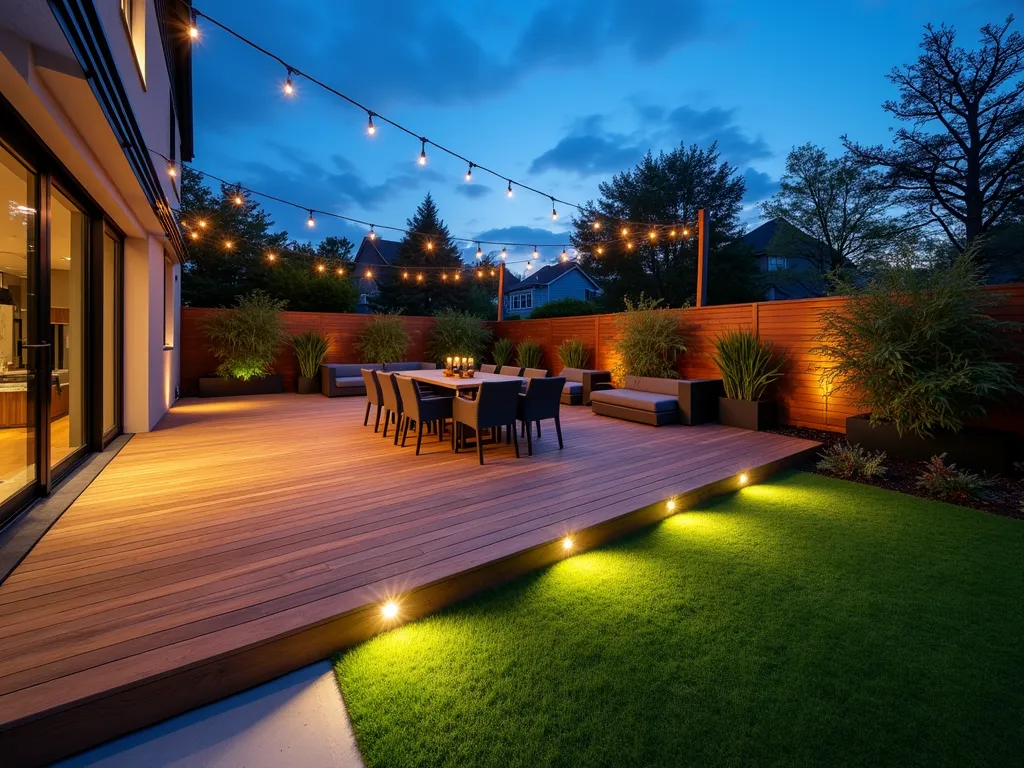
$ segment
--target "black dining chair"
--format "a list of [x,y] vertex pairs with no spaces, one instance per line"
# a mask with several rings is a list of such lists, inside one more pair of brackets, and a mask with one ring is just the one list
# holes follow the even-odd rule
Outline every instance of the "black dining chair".
[[505,426],[514,439],[516,458],[520,456],[518,440],[514,427],[518,403],[520,385],[519,381],[500,381],[498,382],[481,382],[476,399],[455,398],[453,402],[453,422],[452,447],[457,453],[460,446],[463,428],[468,427],[475,430],[478,456],[480,464],[484,465],[483,448],[483,430],[492,429],[496,435],[500,427]]
[[554,419],[559,448],[563,449],[563,441],[560,426],[560,398],[566,381],[565,377],[530,378],[525,394],[519,396],[517,419],[521,422],[527,438],[528,455],[532,456],[532,448],[531,425],[536,424],[538,439],[541,435],[540,422],[545,419]]
[[402,421],[402,402],[396,381],[396,374],[374,371],[374,376],[377,380],[381,389],[385,420],[383,433],[383,437],[387,438],[388,426],[393,422],[395,426],[393,444],[398,445],[398,435]]
[[364,426],[368,426],[368,420],[372,406],[376,406],[376,416],[374,430],[375,434],[379,428],[383,403],[381,387],[374,375],[374,371],[367,369],[361,369],[360,372],[364,381],[366,391],[367,403],[364,419]]
[[444,426],[445,420],[452,417],[453,403],[454,397],[428,397],[423,395],[412,378],[399,375],[396,379],[403,409],[401,424],[401,447],[405,447],[405,443],[410,425],[415,425],[416,433],[416,455],[420,454],[421,445],[424,428],[432,424],[436,427],[439,441],[443,439]]

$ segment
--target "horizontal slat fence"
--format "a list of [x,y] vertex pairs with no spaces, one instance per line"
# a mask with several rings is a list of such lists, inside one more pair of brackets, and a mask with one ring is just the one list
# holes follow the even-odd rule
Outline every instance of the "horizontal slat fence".
[[[352,363],[360,361],[355,345],[359,333],[370,318],[370,315],[330,313],[293,312],[283,312],[285,330],[290,335],[315,330],[325,335],[330,341],[327,363]],[[218,362],[208,349],[208,341],[203,330],[204,323],[214,314],[226,310],[186,307],[182,309],[181,326],[182,347],[181,368],[181,390],[184,397],[198,394],[198,378],[213,375]],[[411,338],[411,344],[406,356],[410,360],[426,360],[426,346],[429,334],[435,322],[432,317],[402,317]],[[296,358],[289,347],[281,346],[274,364],[274,372],[284,374],[286,391],[295,391],[298,369]]]
[[[671,311],[678,315],[689,347],[678,363],[679,375],[690,378],[719,376],[711,357],[715,336],[728,329],[752,329],[786,355],[785,375],[774,388],[782,424],[843,432],[846,417],[860,411],[849,394],[823,392],[816,370],[822,361],[811,354],[823,311],[841,309],[846,299],[840,297],[820,298],[727,305]],[[613,347],[618,337],[618,314],[490,323],[496,337],[507,337],[515,343],[530,339],[542,344],[545,366],[555,375],[562,368],[556,349],[565,340],[576,338],[583,342],[590,354],[590,367],[612,369],[618,361]],[[284,312],[285,326],[289,334],[318,329],[331,339],[328,362],[360,362],[354,342],[370,316],[351,314]],[[196,394],[199,376],[212,375],[217,363],[209,351],[201,326],[217,309],[183,308],[182,313],[182,394]],[[1024,283],[989,288],[1005,299],[993,311],[994,317],[1024,323]],[[988,424],[1024,434],[1024,398],[1015,397],[1005,406],[991,411]],[[413,342],[406,356],[410,360],[427,360],[426,345],[434,320],[428,317],[403,317]],[[286,388],[293,391],[298,371],[294,356],[288,348],[281,348],[274,370],[285,375]],[[1024,335],[1016,336],[1014,361],[1020,364],[1024,383]]]

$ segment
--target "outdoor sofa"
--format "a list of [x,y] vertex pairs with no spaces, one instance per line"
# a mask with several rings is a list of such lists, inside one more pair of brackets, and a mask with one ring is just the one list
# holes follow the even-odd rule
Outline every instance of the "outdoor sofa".
[[385,371],[390,372],[416,370],[431,370],[437,367],[435,363],[427,362],[400,362],[387,364],[373,363],[325,364],[321,366],[322,393],[328,397],[349,396],[366,396],[365,384],[360,371],[365,370]]
[[591,405],[591,393],[596,389],[611,386],[612,375],[610,371],[603,370],[579,369],[566,367],[562,369],[560,375],[566,379],[561,396],[561,403],[568,405]]
[[715,421],[717,417],[718,398],[723,392],[722,380],[718,379],[674,379],[625,376],[625,387],[618,389],[600,389],[591,393],[593,413],[656,426],[677,423],[692,425]]

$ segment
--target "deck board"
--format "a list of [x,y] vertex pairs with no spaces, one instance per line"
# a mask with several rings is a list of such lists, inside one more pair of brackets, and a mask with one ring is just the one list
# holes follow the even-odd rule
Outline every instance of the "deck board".
[[595,416],[586,408],[562,408],[566,450],[558,451],[553,428],[546,428],[532,458],[515,459],[511,446],[488,446],[485,467],[478,466],[475,451],[453,455],[447,442],[425,437],[421,457],[362,427],[363,399],[284,396],[181,402],[152,433],[135,436],[0,587],[0,740],[26,723],[175,674],[218,658],[284,639],[302,645],[301,633],[377,603],[384,595],[406,593],[534,549],[565,535],[737,476],[742,471],[783,461],[816,445],[807,441],[716,426],[656,428]]

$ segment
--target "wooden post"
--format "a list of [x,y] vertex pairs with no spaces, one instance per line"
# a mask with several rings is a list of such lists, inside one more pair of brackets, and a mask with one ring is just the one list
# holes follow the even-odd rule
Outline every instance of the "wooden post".
[[697,271],[696,304],[698,308],[705,306],[707,302],[707,268],[708,246],[708,230],[705,209],[698,209],[698,216],[697,230],[698,244]]
[[497,309],[497,320],[499,323],[503,322],[504,275],[505,267],[504,263],[500,263],[498,286]]

